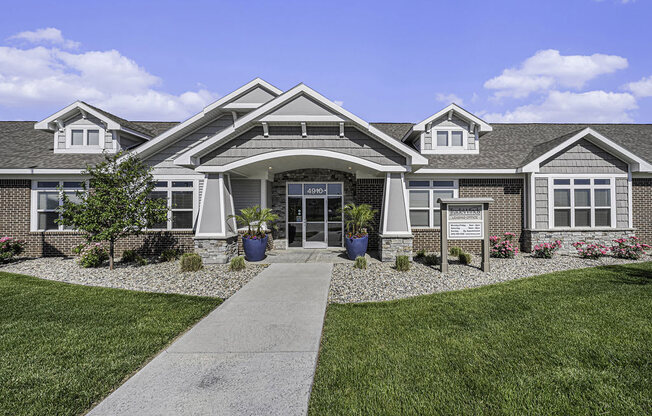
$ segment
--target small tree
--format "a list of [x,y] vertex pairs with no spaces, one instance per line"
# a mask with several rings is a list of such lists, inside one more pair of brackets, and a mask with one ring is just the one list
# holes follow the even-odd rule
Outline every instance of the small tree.
[[90,242],[109,241],[110,270],[114,269],[114,243],[125,236],[141,234],[148,225],[167,221],[167,201],[163,199],[153,199],[149,197],[155,186],[151,172],[151,168],[135,157],[130,156],[119,162],[118,159],[123,155],[119,153],[114,155],[106,155],[105,160],[94,166],[87,165],[86,169],[82,174],[89,177],[89,186],[83,181],[83,189],[76,192],[76,201],[73,201],[63,192],[63,203],[60,209],[61,218],[57,222],[77,230],[86,232],[86,239]]
[[350,236],[362,236],[366,234],[366,229],[370,227],[371,222],[373,221],[377,211],[372,209],[370,205],[364,204],[357,205],[353,203],[348,203],[339,211],[343,213],[346,226],[347,234]]
[[271,209],[267,208],[261,208],[260,205],[254,205],[256,206],[244,208],[240,210],[240,215],[229,215],[229,219],[235,218],[238,223],[247,227],[247,232],[245,236],[262,236],[265,234],[262,229],[263,224],[268,223],[270,224],[274,221],[278,219],[278,215],[273,213]]

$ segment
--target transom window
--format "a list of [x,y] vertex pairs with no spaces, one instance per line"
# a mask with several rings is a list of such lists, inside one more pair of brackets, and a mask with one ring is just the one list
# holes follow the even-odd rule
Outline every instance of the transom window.
[[150,198],[155,199],[164,199],[167,201],[168,213],[167,221],[156,224],[149,228],[154,229],[183,230],[189,230],[193,228],[194,212],[194,181],[159,180],[155,182],[155,189],[150,193]]
[[615,179],[611,178],[553,178],[552,183],[552,219],[554,228],[576,228],[613,227],[615,210],[613,205],[614,183]]
[[72,228],[57,224],[56,221],[61,218],[59,209],[63,202],[63,194],[65,193],[72,202],[78,202],[76,191],[83,189],[82,182],[71,180],[69,181],[36,181],[33,186],[34,194],[33,207],[35,216],[33,222],[35,225],[34,229],[41,231],[71,230]]
[[411,227],[440,227],[440,205],[436,202],[440,198],[452,198],[458,196],[458,180],[408,180],[408,184],[410,215]]
[[98,128],[78,128],[74,127],[69,130],[68,138],[69,136],[69,147],[81,147],[85,146],[96,147],[101,147],[104,142],[100,139],[103,135],[103,131]]

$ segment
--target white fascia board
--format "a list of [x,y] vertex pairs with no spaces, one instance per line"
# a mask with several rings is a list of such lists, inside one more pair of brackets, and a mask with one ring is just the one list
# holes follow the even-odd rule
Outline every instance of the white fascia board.
[[468,174],[516,174],[521,173],[516,169],[446,169],[426,168],[422,168],[413,172],[413,174],[449,174],[453,175]]
[[221,166],[200,166],[195,169],[196,172],[207,173],[222,173],[255,163],[267,160],[285,157],[296,157],[300,156],[329,158],[346,161],[355,164],[363,166],[381,172],[406,172],[408,168],[401,166],[392,166],[382,165],[353,156],[333,151],[316,149],[290,149],[265,153],[250,157]]
[[247,110],[251,110],[259,107],[265,103],[229,103],[224,105],[220,106],[220,108],[231,110],[243,109]]
[[322,122],[327,123],[331,123],[344,122],[346,119],[333,115],[307,115],[303,116],[285,115],[268,115],[261,118],[260,117],[260,121],[265,122],[275,123],[298,122],[314,122],[318,123]]
[[5,175],[9,174],[12,175],[24,175],[42,174],[65,175],[77,175],[82,173],[86,169],[57,169],[35,168],[20,168],[16,169],[0,169],[0,174]]
[[203,155],[209,152],[212,148],[229,139],[231,135],[245,126],[257,121],[270,112],[297,97],[303,94],[315,100],[325,107],[337,113],[361,127],[388,145],[411,159],[411,165],[424,165],[428,163],[427,159],[414,150],[392,138],[358,117],[339,106],[304,84],[299,84],[257,109],[239,119],[230,127],[223,130],[205,141],[201,144],[183,153],[174,160],[174,164],[185,166],[193,165],[193,160],[197,160]]
[[223,109],[227,110],[226,105],[240,96],[257,87],[261,87],[266,89],[273,93],[278,95],[283,94],[281,90],[259,78],[255,79],[207,106],[200,112],[175,126],[158,136],[152,139],[147,143],[142,145],[131,151],[131,155],[144,155],[149,153],[165,143],[167,140],[183,130],[202,120],[208,114]]
[[491,126],[483,120],[453,103],[433,115],[422,121],[418,123],[413,127],[413,131],[425,131],[427,124],[451,111],[461,116],[466,119],[475,123],[480,127],[480,132],[489,132],[493,130]]
[[144,134],[125,127],[122,127],[121,130],[129,134],[143,139],[147,141],[151,140],[153,138]]
[[51,130],[49,125],[53,122],[66,117],[63,117],[76,111],[85,112],[91,114],[107,124],[106,130],[121,130],[121,125],[100,113],[80,101],[77,101],[73,103],[45,119],[36,123],[34,127],[38,130]]
[[532,172],[537,173],[540,167],[540,163],[553,156],[579,140],[589,135],[598,140],[605,149],[619,157],[624,159],[634,166],[631,172],[652,172],[652,165],[648,162],[599,133],[589,127],[587,127],[573,136],[519,169],[520,172]]

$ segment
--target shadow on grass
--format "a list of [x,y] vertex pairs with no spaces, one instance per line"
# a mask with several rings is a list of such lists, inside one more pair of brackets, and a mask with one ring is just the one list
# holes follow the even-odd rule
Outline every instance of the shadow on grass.
[[608,271],[613,274],[614,279],[611,280],[612,282],[636,285],[645,285],[652,284],[652,273],[650,273],[649,269],[645,269],[644,267],[632,264],[626,266],[620,265],[615,265],[602,267],[603,270]]

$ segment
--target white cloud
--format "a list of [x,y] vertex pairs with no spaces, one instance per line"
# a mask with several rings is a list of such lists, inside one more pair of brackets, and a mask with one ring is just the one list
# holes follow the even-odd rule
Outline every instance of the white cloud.
[[544,100],[540,103],[524,105],[503,113],[485,113],[480,115],[489,122],[580,122],[592,122],[596,123],[605,122],[613,123],[618,122],[633,122],[628,112],[637,108],[636,98],[628,93],[616,93],[597,90],[580,93],[554,91],[550,91]]
[[590,80],[600,75],[611,73],[627,67],[628,63],[627,59],[614,55],[597,54],[589,55],[571,55],[563,56],[556,50],[550,49],[539,51],[528,58],[517,68],[509,68],[504,70],[502,74],[485,82],[484,87],[495,91],[494,96],[498,98],[505,97],[523,98],[537,91],[547,91],[558,87],[580,89]]
[[650,76],[635,82],[631,82],[625,85],[623,88],[631,92],[638,97],[652,97],[652,76]]
[[63,107],[77,100],[83,100],[128,119],[152,119],[161,120],[170,119],[177,120],[186,118],[216,99],[217,95],[200,86],[196,91],[187,91],[176,95],[165,92],[160,89],[162,82],[160,78],[148,72],[134,61],[114,50],[105,51],[71,52],[54,47],[39,46],[23,49],[16,47],[0,46],[0,105],[21,108],[47,107],[51,109],[54,105]]
[[80,46],[79,42],[68,40],[64,38],[61,31],[55,28],[45,28],[41,29],[38,29],[34,31],[24,31],[10,37],[9,39],[22,40],[35,44],[48,44],[60,46],[67,49],[76,49]]
[[443,103],[449,105],[447,104],[455,103],[461,106],[463,105],[463,99],[458,96],[454,94],[449,94],[437,93],[436,96],[436,100]]

